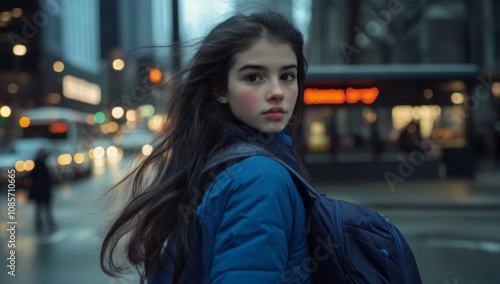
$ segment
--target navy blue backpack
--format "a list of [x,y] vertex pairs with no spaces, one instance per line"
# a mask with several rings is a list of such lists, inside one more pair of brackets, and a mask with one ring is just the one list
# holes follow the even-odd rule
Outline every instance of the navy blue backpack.
[[257,155],[271,157],[284,166],[289,171],[308,207],[309,217],[309,242],[313,283],[323,284],[330,283],[338,284],[343,283],[381,283],[418,284],[422,283],[416,260],[411,249],[401,233],[386,217],[368,208],[349,202],[330,198],[318,192],[291,167],[268,151],[255,145],[245,143],[233,145],[209,161],[207,168],[210,169],[217,165]]

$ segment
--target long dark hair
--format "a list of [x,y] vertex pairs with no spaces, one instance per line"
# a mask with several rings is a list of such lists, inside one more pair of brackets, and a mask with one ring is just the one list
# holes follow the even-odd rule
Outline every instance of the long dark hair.
[[227,90],[229,70],[233,63],[236,54],[249,48],[257,39],[265,37],[289,45],[295,53],[298,67],[297,78],[299,90],[298,99],[288,126],[292,130],[299,114],[299,104],[302,100],[307,63],[303,54],[303,36],[284,16],[274,12],[262,12],[249,15],[237,14],[219,24],[200,42],[200,46],[190,62],[173,80],[169,88],[170,97],[167,109],[170,123],[160,133],[159,146],[128,176],[120,184],[132,178],[132,191],[130,200],[111,225],[104,239],[101,250],[101,266],[106,273],[113,276],[123,273],[125,268],[117,263],[115,254],[121,242],[125,240],[126,259],[140,271],[142,284],[155,271],[160,270],[162,250],[166,242],[174,233],[179,236],[178,253],[174,264],[175,270],[173,278],[175,284],[187,266],[193,233],[194,210],[200,204],[205,188],[214,179],[214,174],[201,176],[201,171],[211,155],[227,145],[217,137],[221,133],[227,133],[245,139],[246,134],[241,125],[231,112],[228,106],[215,101],[213,93],[216,90]]

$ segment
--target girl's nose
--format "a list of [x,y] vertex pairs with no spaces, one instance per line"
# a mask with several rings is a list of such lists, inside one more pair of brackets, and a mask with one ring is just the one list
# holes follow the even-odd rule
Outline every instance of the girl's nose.
[[271,89],[268,96],[268,99],[271,100],[275,101],[276,100],[282,100],[284,96],[284,93],[283,86],[281,85],[279,80],[273,80],[273,82],[271,82]]

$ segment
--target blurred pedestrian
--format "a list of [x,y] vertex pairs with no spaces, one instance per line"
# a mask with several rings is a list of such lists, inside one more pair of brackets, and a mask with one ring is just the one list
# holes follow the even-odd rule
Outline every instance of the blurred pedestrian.
[[415,121],[411,121],[403,128],[399,136],[398,143],[399,147],[403,152],[410,153],[416,150],[424,151],[427,150],[420,147],[422,140],[420,126],[419,122]]
[[35,228],[38,233],[45,230],[54,231],[56,227],[52,212],[51,204],[52,200],[52,179],[46,162],[47,154],[46,150],[42,148],[38,152],[34,162],[34,169],[29,173],[30,184],[28,188],[29,190],[29,199],[34,201],[36,206],[35,211]]
[[168,111],[171,127],[160,132],[161,142],[134,173],[132,199],[114,221],[105,237],[101,252],[101,265],[106,273],[118,276],[121,271],[113,252],[124,239],[127,258],[141,273],[141,283],[202,283],[291,283],[288,279],[294,279],[296,283],[311,283],[311,276],[308,267],[307,218],[304,203],[287,169],[269,157],[257,156],[228,164],[208,173],[202,173],[210,157],[233,144],[241,142],[256,144],[270,151],[301,173],[306,179],[308,175],[296,157],[289,132],[295,126],[298,113],[297,101],[302,102],[305,75],[307,64],[303,55],[303,36],[285,17],[273,12],[264,12],[250,15],[238,14],[219,24],[204,38],[189,65],[172,81]]

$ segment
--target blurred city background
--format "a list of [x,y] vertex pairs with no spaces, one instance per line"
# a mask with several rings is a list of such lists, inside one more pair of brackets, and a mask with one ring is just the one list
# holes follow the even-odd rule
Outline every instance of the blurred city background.
[[[500,262],[500,22],[495,20],[500,13],[500,2],[492,0],[253,0],[144,0],[18,0],[0,2],[0,199],[1,283],[138,283],[135,273],[120,279],[112,279],[99,270],[98,253],[103,230],[112,213],[105,191],[154,148],[153,137],[169,121],[162,104],[169,95],[162,87],[188,58],[189,50],[181,50],[200,39],[217,23],[235,13],[269,8],[279,11],[292,20],[304,34],[309,65],[301,121],[294,135],[294,145],[312,176],[314,185],[327,195],[357,202],[382,212],[397,224],[413,248],[425,283],[500,283],[500,273],[494,264]],[[36,211],[25,190],[30,184],[29,175],[40,147],[47,150],[47,166],[54,182],[52,208],[58,229],[40,232],[35,229]],[[16,277],[8,275],[8,173],[12,169],[16,169]],[[186,56],[172,56],[180,51]],[[120,202],[121,192],[114,194]]]

